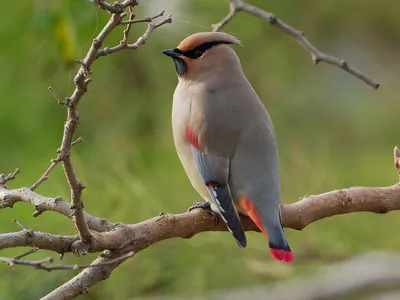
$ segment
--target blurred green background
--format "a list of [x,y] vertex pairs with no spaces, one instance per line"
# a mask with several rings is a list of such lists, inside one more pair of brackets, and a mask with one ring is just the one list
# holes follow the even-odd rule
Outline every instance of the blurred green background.
[[[399,143],[400,18],[400,2],[389,0],[327,0],[323,1],[299,0],[272,1],[255,0],[250,3],[277,14],[286,22],[303,31],[319,49],[344,59],[381,82],[381,88],[376,91],[340,69],[322,63],[315,67],[307,53],[292,39],[267,23],[246,14],[239,14],[224,30],[242,40],[244,47],[235,46],[245,72],[269,111],[274,122],[279,144],[283,199],[285,203],[295,202],[302,196],[353,186],[391,186],[397,179],[392,157],[393,147]],[[77,133],[86,140],[73,150],[73,160],[78,175],[87,185],[84,194],[85,209],[90,213],[115,222],[137,223],[163,212],[182,212],[200,198],[190,184],[175,152],[170,125],[172,96],[177,80],[171,60],[160,53],[162,49],[174,47],[185,37],[195,32],[210,30],[210,25],[218,22],[228,13],[227,1],[217,0],[158,1],[144,0],[136,11],[139,18],[155,14],[164,9],[173,15],[173,23],[156,30],[139,50],[122,52],[99,59],[93,66],[92,83],[79,108],[81,121]],[[66,112],[46,89],[51,85],[62,98],[72,94],[73,82],[78,66],[68,62],[84,57],[93,38],[108,20],[108,15],[87,1],[35,1],[4,2],[0,26],[0,172],[8,173],[19,167],[22,173],[8,187],[30,186],[44,172],[60,143]],[[124,299],[166,294],[199,294],[212,290],[272,283],[295,275],[309,274],[332,261],[368,251],[398,249],[400,220],[397,211],[386,215],[361,213],[335,217],[316,222],[300,232],[287,229],[286,233],[295,256],[295,264],[284,265],[272,260],[265,239],[259,234],[250,232],[248,249],[242,252],[228,233],[203,233],[190,240],[176,239],[157,243],[120,266],[107,281],[99,284],[80,299]],[[0,299],[38,299],[75,275],[75,271],[44,272],[25,267],[8,268],[4,263],[0,268]],[[33,207],[19,203],[14,208],[0,211],[0,229],[2,233],[20,230],[11,219],[17,218],[30,228],[57,234],[75,234],[74,227],[68,218],[49,212],[32,219]],[[37,191],[47,196],[61,196],[69,200],[69,191],[60,165]],[[79,259],[68,253],[62,263],[88,263],[95,255]],[[132,42],[147,29],[144,23],[132,27],[130,38]],[[106,41],[106,46],[117,45],[122,35],[122,26]],[[1,257],[20,254],[24,249],[0,250]],[[39,251],[32,259],[55,254]]]

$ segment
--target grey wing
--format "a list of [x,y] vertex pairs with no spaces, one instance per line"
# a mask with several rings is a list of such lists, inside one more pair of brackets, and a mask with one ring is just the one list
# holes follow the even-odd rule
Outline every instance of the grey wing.
[[207,188],[211,198],[216,205],[223,220],[227,227],[234,237],[237,243],[241,248],[245,248],[247,244],[246,236],[233,202],[230,189],[228,182],[229,172],[229,159],[211,154],[206,154],[191,146],[197,168]]

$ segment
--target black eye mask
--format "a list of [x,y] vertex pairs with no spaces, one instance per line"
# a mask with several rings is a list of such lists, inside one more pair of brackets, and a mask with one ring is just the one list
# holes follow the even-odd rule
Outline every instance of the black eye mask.
[[180,56],[184,56],[193,59],[197,59],[203,56],[206,50],[210,49],[214,46],[221,44],[232,44],[232,42],[224,41],[214,41],[212,42],[207,42],[200,45],[192,49],[193,50],[183,52],[177,48],[173,49],[165,50],[162,52],[166,55],[170,56],[173,60],[175,67],[177,75],[181,77],[187,72],[187,65],[185,62]]
[[178,49],[175,49],[177,53],[179,53],[187,57],[192,59],[196,59],[202,56],[206,50],[210,49],[211,48],[214,46],[221,44],[232,44],[231,42],[225,41],[215,41],[211,42],[207,42],[198,46],[193,49],[189,51],[183,52]]

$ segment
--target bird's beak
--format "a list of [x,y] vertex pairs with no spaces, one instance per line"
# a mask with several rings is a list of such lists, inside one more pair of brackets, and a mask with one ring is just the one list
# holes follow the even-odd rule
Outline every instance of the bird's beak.
[[175,48],[176,49],[167,49],[162,51],[162,53],[172,58],[177,58],[182,56],[182,55],[179,50]]

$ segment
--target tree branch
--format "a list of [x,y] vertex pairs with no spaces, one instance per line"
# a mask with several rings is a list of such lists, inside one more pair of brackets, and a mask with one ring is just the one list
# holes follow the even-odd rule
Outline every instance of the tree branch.
[[[54,262],[54,258],[50,257],[44,259],[32,261],[22,260],[19,258],[14,257],[10,258],[4,257],[0,257],[0,262],[7,263],[11,268],[15,265],[20,265],[29,266],[37,269],[44,270],[49,272],[55,270],[78,270],[90,268],[95,268],[108,266],[116,264],[126,260],[135,254],[131,251],[119,257],[105,261],[97,264],[83,265],[73,264],[75,265],[55,265],[57,266],[49,265],[45,265]],[[25,256],[34,252],[32,250],[22,254]]]
[[150,18],[150,17],[143,19],[139,20],[135,20],[131,17],[129,21],[121,21],[120,25],[121,24],[127,24],[127,28],[125,29],[123,39],[121,40],[119,45],[110,48],[106,47],[98,51],[96,58],[101,56],[105,56],[126,49],[132,50],[136,50],[139,46],[145,43],[148,37],[151,33],[153,31],[157,28],[165,24],[173,22],[172,21],[171,15],[168,15],[166,19],[163,20],[158,23],[149,23],[147,29],[143,35],[133,44],[129,44],[127,40],[127,36],[130,29],[130,25],[134,23],[145,22],[151,22],[155,19],[163,16],[165,11],[163,11],[158,14]]
[[[51,162],[50,166],[48,168],[44,173],[30,188],[33,191],[43,183],[43,182],[48,180],[49,179],[49,175],[53,169],[57,166],[58,163],[62,161],[61,157],[58,156],[56,159],[52,159]],[[76,141],[72,142],[71,147],[73,147],[78,144],[84,141],[82,137],[79,137]],[[60,104],[64,103],[59,101],[61,101],[56,94],[53,94],[56,98],[59,104]],[[52,90],[51,86],[50,88],[49,86],[49,90]]]
[[17,168],[14,172],[7,175],[6,175],[2,173],[0,175],[0,188],[5,185],[8,181],[14,180],[16,176],[16,175],[21,171]]
[[[282,205],[282,223],[284,227],[301,230],[315,221],[337,215],[358,212],[369,212],[384,214],[394,210],[400,210],[400,183],[389,187],[356,187],[334,191],[318,195],[308,196],[297,202],[290,204]],[[190,238],[201,232],[210,231],[227,231],[226,225],[220,219],[217,225],[215,219],[208,213],[200,209],[196,209],[192,211],[180,214],[165,214],[137,224],[118,224],[110,231],[97,233],[93,231],[93,237],[88,249],[89,252],[96,252],[104,250],[119,250],[131,246],[133,251],[138,252],[159,241],[172,238]],[[37,245],[35,241],[29,242],[20,232],[15,234],[19,237],[18,241],[13,241],[12,234],[0,235],[0,248],[23,246],[35,246],[41,249],[51,250],[42,245]],[[241,216],[241,221],[246,231],[258,231],[256,225],[247,216]],[[71,247],[66,247],[65,241],[72,243],[76,241],[76,237],[65,237],[62,241],[56,238],[56,242],[63,246],[60,253],[71,252]],[[11,190],[9,195],[19,190]],[[4,241],[4,237],[8,237],[8,242]]]
[[[72,211],[69,204],[60,197],[51,198],[45,197],[34,192],[29,188],[24,187],[19,189],[9,190],[0,187],[0,210],[8,207],[12,208],[16,202],[25,202],[34,206],[35,210],[32,216],[36,217],[46,211],[54,211],[70,218],[72,218]],[[101,232],[105,231],[109,231],[116,226],[116,223],[110,222],[106,220],[96,217],[84,212],[87,224],[90,229]]]
[[130,257],[123,255],[117,259],[114,257],[118,257],[119,253],[115,252],[106,257],[99,257],[90,265],[96,268],[87,269],[82,272],[50,293],[40,300],[64,300],[73,299],[79,295],[87,293],[90,287],[101,281],[106,279],[110,276],[111,272],[123,262]]
[[[79,179],[75,172],[72,162],[71,155],[71,148],[73,145],[73,138],[79,122],[77,107],[81,99],[86,92],[91,79],[86,77],[91,74],[91,67],[94,61],[99,57],[98,53],[104,42],[113,29],[122,23],[122,19],[126,14],[123,12],[126,7],[132,7],[137,4],[135,0],[126,0],[122,2],[111,5],[104,1],[98,0],[94,2],[103,9],[108,10],[112,15],[108,22],[94,40],[86,56],[80,63],[80,67],[77,74],[74,79],[75,89],[72,95],[62,102],[55,92],[51,88],[50,90],[56,98],[58,102],[64,104],[67,108],[67,120],[65,124],[61,145],[57,152],[58,156],[52,163],[49,168],[38,181],[30,188],[33,190],[46,179],[48,175],[58,162],[62,163],[65,175],[69,185],[71,194],[71,202],[72,218],[81,240],[86,244],[90,244],[92,237],[87,223],[85,219],[86,215],[83,210],[84,206],[82,200],[82,192],[85,186]],[[171,23],[171,17],[170,17],[156,24],[150,24],[144,35],[133,45],[125,44],[125,49],[137,49],[139,45],[144,44],[150,33],[155,29],[167,23]],[[130,23],[124,33],[125,40],[126,39],[131,25]],[[134,15],[131,9],[131,17]],[[160,17],[162,13],[155,16]]]
[[344,60],[335,57],[327,54],[320,51],[306,38],[304,33],[296,29],[285,23],[275,15],[269,12],[260,9],[241,0],[228,0],[229,2],[230,12],[221,22],[212,26],[214,31],[220,31],[225,25],[231,21],[238,12],[242,11],[255,16],[268,22],[272,25],[274,25],[285,33],[292,37],[311,55],[313,63],[318,64],[321,60],[329,64],[339,67],[363,81],[367,84],[376,89],[381,85],[376,81],[354,67]]
[[[189,212],[175,215],[171,214],[165,214],[137,224],[128,225],[118,224],[110,231],[97,233],[93,232],[92,240],[85,251],[90,252],[97,252],[105,249],[124,252],[129,251],[139,252],[153,244],[166,239],[175,238],[190,238],[201,232],[208,231],[227,231],[226,227],[221,219],[216,225],[214,218],[208,213],[200,209]],[[282,205],[282,225],[299,231],[314,221],[336,215],[361,211],[367,211],[382,214],[394,210],[400,210],[400,183],[389,187],[376,188],[356,187],[306,197],[295,203]],[[74,252],[79,252],[82,247],[76,243],[82,243],[77,236],[57,236],[29,230],[24,230],[19,232],[0,235],[0,249],[5,248],[24,246],[34,246],[41,249],[53,250],[59,253]],[[107,278],[115,267],[122,263],[122,259],[120,262],[94,270],[86,270],[47,296],[56,299],[70,299],[76,295],[86,292],[88,288],[98,282]],[[246,231],[259,231],[249,217],[241,216],[242,224]],[[4,201],[5,191],[9,192],[5,198],[14,199],[14,194],[24,190],[34,194],[31,190],[26,188],[17,190],[0,190],[0,200]],[[104,259],[97,259],[94,264],[101,263]],[[48,198],[38,197],[42,200]]]
[[65,253],[72,252],[71,246],[74,242],[78,240],[78,236],[66,236],[56,235],[40,232],[29,230],[22,230],[22,231],[10,233],[0,234],[0,250],[2,249],[20,247],[34,247],[39,249],[50,250],[61,254]]

